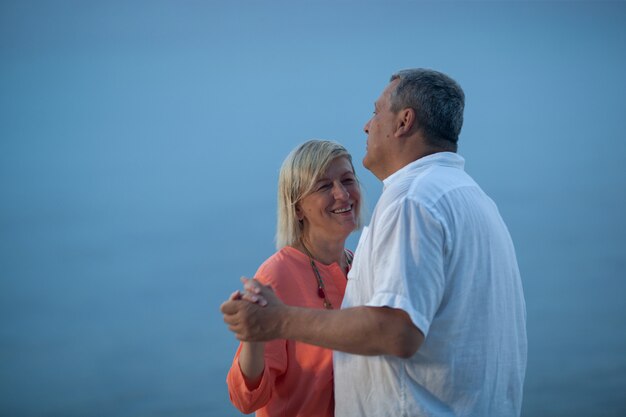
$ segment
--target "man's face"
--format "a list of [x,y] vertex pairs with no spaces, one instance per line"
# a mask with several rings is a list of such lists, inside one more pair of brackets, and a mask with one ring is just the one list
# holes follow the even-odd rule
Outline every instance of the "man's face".
[[381,180],[387,177],[390,173],[389,171],[391,159],[389,148],[390,143],[393,139],[397,115],[390,111],[390,96],[395,89],[400,80],[393,80],[385,89],[375,103],[374,114],[364,127],[364,131],[368,135],[366,146],[366,154],[363,160],[363,165]]

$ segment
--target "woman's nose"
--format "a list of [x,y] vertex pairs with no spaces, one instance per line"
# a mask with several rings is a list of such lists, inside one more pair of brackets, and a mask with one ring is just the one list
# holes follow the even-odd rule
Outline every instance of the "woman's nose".
[[347,189],[341,184],[338,184],[334,186],[333,194],[334,194],[335,199],[340,200],[346,200],[348,199],[350,195]]

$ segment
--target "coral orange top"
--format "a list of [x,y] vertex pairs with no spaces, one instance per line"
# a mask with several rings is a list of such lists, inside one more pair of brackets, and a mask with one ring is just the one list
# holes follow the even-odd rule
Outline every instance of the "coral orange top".
[[[332,417],[334,413],[332,351],[318,347],[290,340],[274,340],[265,344],[265,366],[260,384],[255,390],[249,390],[239,366],[238,360],[241,349],[240,344],[227,377],[227,382],[231,401],[240,411],[247,414],[257,410],[256,417],[275,416],[317,417],[324,416]],[[271,285],[277,295],[285,304],[313,308],[323,308],[323,299],[319,298],[317,288],[317,281],[307,255],[291,247],[284,247],[264,262],[258,270],[255,278],[264,284]],[[316,262],[317,267],[324,282],[326,295],[335,309],[340,307],[346,287],[346,274],[337,263],[326,265]]]

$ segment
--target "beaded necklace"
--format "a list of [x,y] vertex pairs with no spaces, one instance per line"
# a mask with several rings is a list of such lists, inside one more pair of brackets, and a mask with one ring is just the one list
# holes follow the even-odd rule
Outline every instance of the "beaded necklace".
[[[329,309],[333,309],[332,303],[331,303],[326,296],[325,288],[323,280],[315,263],[311,254],[306,246],[302,240],[300,242],[309,259],[311,266],[317,281],[318,287],[317,291],[318,297],[324,300],[324,308]],[[352,261],[352,254],[344,248],[344,253],[349,267]]]

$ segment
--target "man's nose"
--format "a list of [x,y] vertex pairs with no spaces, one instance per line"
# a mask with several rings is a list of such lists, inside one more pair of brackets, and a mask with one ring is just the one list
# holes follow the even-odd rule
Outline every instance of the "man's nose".
[[363,129],[366,134],[369,134],[369,127],[370,121],[369,121],[364,125]]

